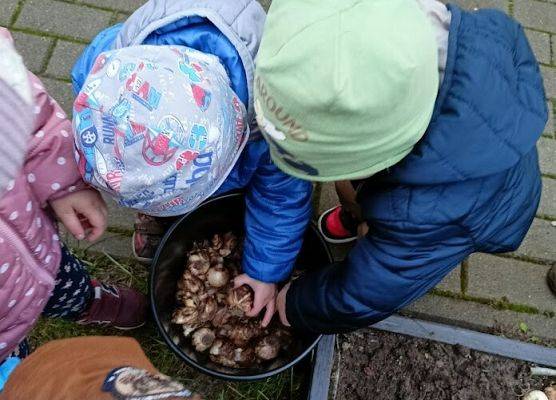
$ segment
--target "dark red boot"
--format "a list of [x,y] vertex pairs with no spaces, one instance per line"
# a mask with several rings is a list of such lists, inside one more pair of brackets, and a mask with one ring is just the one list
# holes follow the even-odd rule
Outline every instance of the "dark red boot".
[[80,325],[93,325],[111,327],[122,330],[129,330],[141,327],[145,324],[147,313],[147,300],[144,295],[133,289],[109,285],[93,281],[94,291],[94,298],[89,309],[78,322]]

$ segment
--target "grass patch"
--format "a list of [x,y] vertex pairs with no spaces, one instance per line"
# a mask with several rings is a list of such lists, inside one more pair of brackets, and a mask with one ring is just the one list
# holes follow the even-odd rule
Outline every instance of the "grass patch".
[[[304,366],[286,372],[276,377],[253,383],[231,383],[213,379],[199,373],[188,367],[171,352],[158,334],[154,322],[150,321],[145,327],[134,331],[126,332],[111,329],[83,327],[71,322],[55,319],[48,319],[42,318],[29,337],[33,349],[52,340],[81,336],[131,336],[137,339],[141,344],[143,349],[152,362],[161,372],[173,377],[183,383],[189,388],[202,394],[209,400],[300,400],[306,397],[305,388],[307,372]],[[112,283],[132,286],[146,293],[148,272],[145,267],[128,260],[117,260],[107,255],[94,254],[83,250],[74,250],[75,254],[85,262],[91,275],[96,279]]]
[[121,236],[132,237],[133,233],[134,233],[133,229],[124,228],[120,227],[108,227],[106,230],[107,232],[121,235]]
[[466,295],[467,294],[457,294],[449,291],[433,288],[430,293],[438,296],[460,300],[469,301],[489,306],[497,310],[504,310],[536,315],[544,315],[545,317],[552,318],[556,315],[551,311],[544,311],[532,306],[520,304],[512,303],[506,298],[496,299],[491,299]]

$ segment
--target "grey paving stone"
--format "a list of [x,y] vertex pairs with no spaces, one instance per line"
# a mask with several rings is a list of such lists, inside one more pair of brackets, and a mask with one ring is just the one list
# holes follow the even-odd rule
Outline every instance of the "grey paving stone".
[[320,199],[318,211],[318,215],[327,210],[339,204],[339,200],[335,190],[335,187],[333,183],[324,183],[322,186],[321,196]]
[[457,293],[457,294],[461,293],[461,266],[459,266],[452,271],[446,277],[437,287],[439,289],[448,291],[453,293]]
[[547,97],[556,99],[556,67],[541,66],[542,76],[543,74],[544,84],[545,88]]
[[467,294],[471,296],[499,300],[505,298],[512,303],[532,306],[542,311],[556,311],[556,298],[552,293],[546,283],[546,275],[550,267],[484,254],[475,254],[470,257]]
[[65,242],[69,247],[83,249],[99,253],[105,253],[118,258],[132,258],[133,256],[131,248],[131,243],[128,237],[119,234],[107,233],[100,240],[93,244],[85,241],[78,241],[66,233],[63,237]]
[[133,226],[136,213],[132,210],[123,208],[118,206],[114,201],[107,196],[103,194],[103,196],[108,206],[109,213],[108,222],[108,227],[114,227],[128,229],[132,230]]
[[84,40],[90,40],[102,29],[106,27],[109,23],[113,13],[53,0],[28,0],[24,6],[16,24],[16,27],[31,29],[44,32],[71,37]]
[[41,78],[41,79],[47,89],[48,93],[56,100],[65,111],[71,119],[74,97],[72,89],[70,82],[68,83],[48,78]]
[[540,159],[541,171],[546,174],[551,174],[556,175],[556,140],[552,139],[545,138],[541,138],[538,144],[539,155]]
[[34,73],[40,73],[45,63],[49,49],[54,39],[17,32],[12,32],[13,37],[18,51],[22,56],[28,69]]
[[514,15],[521,23],[527,27],[538,29],[543,31],[554,32],[556,31],[556,7],[552,4],[545,2],[533,0],[514,0]]
[[131,13],[143,5],[147,0],[77,0],[77,4],[86,4],[99,7],[109,8],[109,9]]
[[472,302],[453,299],[430,295],[428,295],[414,303],[405,309],[404,312],[419,318],[441,323],[451,324],[462,327],[484,331],[491,331],[493,328],[497,330],[502,326],[511,328],[516,332],[520,323],[523,322],[528,325],[530,334],[547,339],[556,340],[556,318],[550,318],[545,316],[494,309],[488,306]]
[[556,227],[552,226],[550,222],[539,219],[535,219],[523,243],[519,249],[511,254],[537,259],[543,259],[551,262],[556,261]]
[[555,220],[556,220],[556,179],[543,178],[543,188],[541,202],[538,213],[547,216],[549,216]]
[[8,26],[15,11],[17,7],[18,0],[0,0],[0,26]]
[[547,33],[539,32],[526,29],[527,36],[536,56],[537,60],[541,63],[550,64],[551,60],[551,44],[550,35]]
[[549,101],[547,104],[548,108],[548,121],[544,133],[556,138],[556,126],[554,112],[554,108],[553,103]]
[[509,11],[509,2],[506,0],[446,0],[441,0],[445,3],[453,3],[458,5],[463,8],[470,10],[476,8],[495,8],[507,12]]
[[556,36],[554,33],[550,36],[550,40],[552,47],[552,64],[555,65],[556,65]]
[[74,63],[84,50],[85,45],[78,44],[62,40],[58,40],[53,53],[50,59],[46,73],[52,76],[69,79]]
[[126,21],[129,17],[129,15],[124,13],[119,13],[116,15],[116,19],[114,21],[115,25],[117,23],[122,23]]

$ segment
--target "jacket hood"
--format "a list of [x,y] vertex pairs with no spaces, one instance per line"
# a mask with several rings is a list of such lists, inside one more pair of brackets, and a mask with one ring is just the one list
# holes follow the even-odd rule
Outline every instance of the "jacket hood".
[[[116,39],[113,48],[115,49],[143,44],[150,35],[167,27],[177,24],[182,28],[199,23],[199,17],[208,20],[235,48],[242,62],[248,89],[248,104],[246,104],[249,120],[254,116],[253,102],[254,59],[258,51],[266,16],[262,6],[255,0],[179,0],[150,0],[140,8],[125,22]],[[228,70],[233,69],[223,61],[224,65]]]
[[513,166],[534,147],[546,124],[548,114],[540,69],[521,26],[503,13],[495,10],[483,10],[471,13],[462,11],[459,7],[451,5],[452,19],[450,30],[446,74],[439,93],[431,122],[424,137],[407,157],[390,170],[386,179],[407,184],[435,184],[456,182],[488,176],[504,171]]

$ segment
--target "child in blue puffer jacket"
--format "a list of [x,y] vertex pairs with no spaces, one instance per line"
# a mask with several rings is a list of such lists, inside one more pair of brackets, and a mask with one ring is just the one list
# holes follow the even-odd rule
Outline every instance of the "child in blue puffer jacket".
[[[436,0],[342,0],[302,0],[275,0],[270,9],[257,61],[255,106],[258,120],[277,167],[293,176],[314,181],[360,181],[358,193],[350,198],[360,207],[360,217],[369,229],[342,263],[324,267],[295,281],[280,292],[276,302],[282,321],[301,331],[316,333],[339,333],[368,326],[391,315],[426,294],[473,252],[498,253],[517,250],[534,220],[541,194],[541,178],[536,144],[547,122],[547,110],[541,72],[521,25],[498,10],[465,11],[454,5],[447,6]],[[349,233],[342,220],[343,208],[328,212],[321,220],[321,229],[334,240],[346,239]],[[552,272],[548,282],[556,280]]]
[[293,268],[311,212],[311,184],[283,173],[272,162],[267,144],[254,128],[253,83],[254,63],[266,15],[256,0],[208,0],[201,3],[193,0],[150,0],[124,23],[109,28],[98,35],[76,63],[72,73],[74,89],[78,95],[74,108],[74,127],[81,171],[86,181],[115,198],[120,205],[140,211],[135,229],[134,251],[138,258],[150,261],[164,231],[172,220],[191,211],[208,198],[237,189],[246,189],[245,239],[243,265],[244,275],[236,279],[236,285],[248,284],[256,292],[252,316],[267,308],[263,324],[268,324],[273,314],[277,283],[287,279]]

